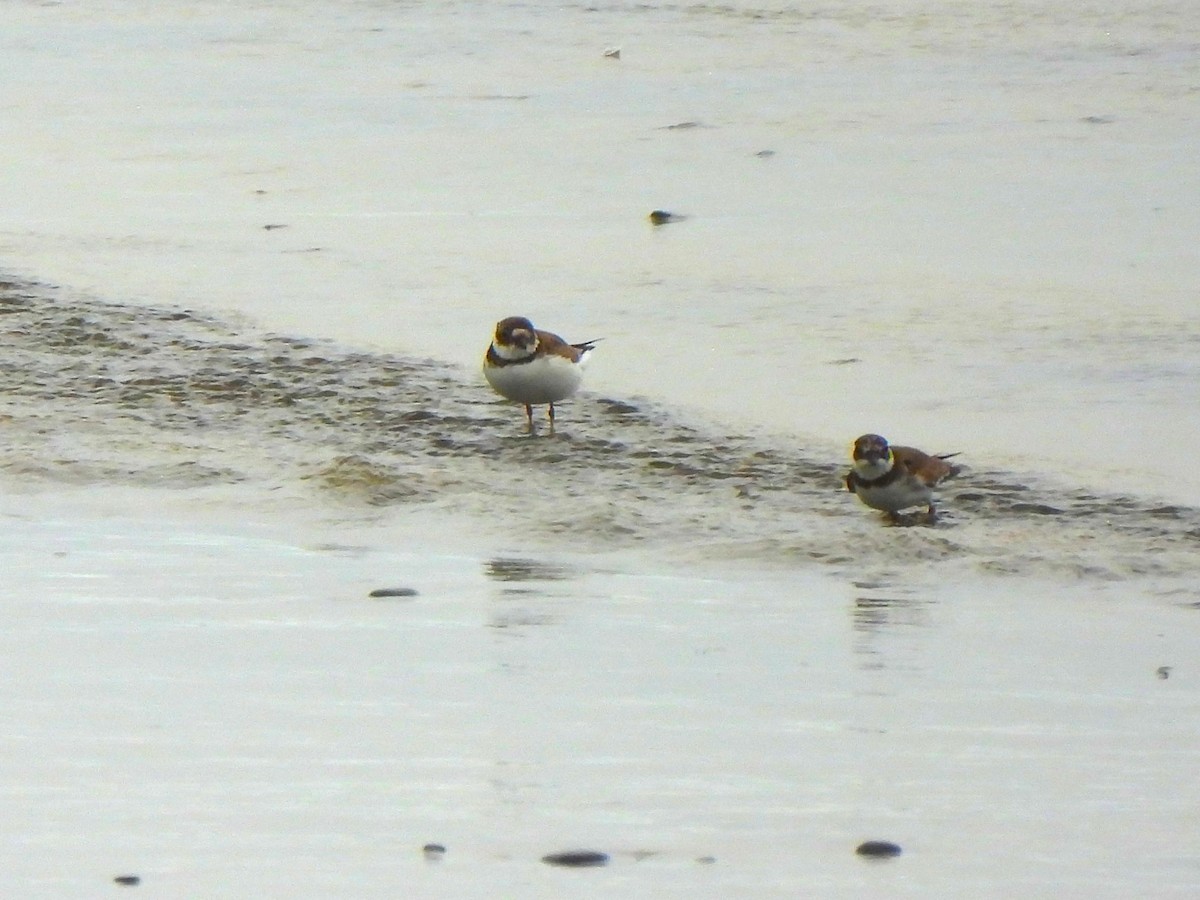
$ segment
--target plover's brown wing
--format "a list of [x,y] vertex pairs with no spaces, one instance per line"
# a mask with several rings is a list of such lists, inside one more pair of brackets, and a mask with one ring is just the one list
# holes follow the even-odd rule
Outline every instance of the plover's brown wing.
[[581,344],[570,344],[558,335],[545,331],[536,331],[538,338],[538,353],[546,355],[554,355],[562,357],[577,363],[587,351],[591,349],[592,341]]
[[903,467],[905,471],[919,479],[926,484],[932,486],[957,473],[959,468],[947,462],[944,457],[929,455],[915,448],[892,445],[891,449],[896,463]]

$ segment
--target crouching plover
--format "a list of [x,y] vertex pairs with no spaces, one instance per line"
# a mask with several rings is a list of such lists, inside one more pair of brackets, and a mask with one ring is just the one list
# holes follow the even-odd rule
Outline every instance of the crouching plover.
[[570,344],[556,334],[535,329],[529,319],[522,317],[509,317],[498,322],[483,364],[484,376],[495,391],[508,399],[524,404],[530,433],[534,430],[532,411],[534,405],[548,405],[550,432],[554,431],[555,413],[554,404],[571,396],[579,389],[582,379],[581,367],[597,341]]
[[927,506],[927,515],[931,521],[936,517],[933,490],[944,480],[958,473],[960,468],[945,461],[958,454],[930,455],[911,447],[889,446],[887,440],[877,434],[865,434],[856,439],[853,449],[853,467],[846,479],[846,487],[868,506],[886,512],[893,521],[902,510],[918,506]]

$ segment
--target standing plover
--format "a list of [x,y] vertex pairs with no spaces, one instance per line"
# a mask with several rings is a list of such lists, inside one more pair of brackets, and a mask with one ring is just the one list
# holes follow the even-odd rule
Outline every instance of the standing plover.
[[493,389],[506,398],[524,404],[529,430],[534,431],[532,411],[534,405],[547,404],[551,433],[554,429],[555,415],[554,404],[573,395],[580,386],[582,378],[581,366],[597,341],[570,344],[556,334],[535,329],[529,319],[522,317],[509,317],[498,322],[483,364],[484,375]]

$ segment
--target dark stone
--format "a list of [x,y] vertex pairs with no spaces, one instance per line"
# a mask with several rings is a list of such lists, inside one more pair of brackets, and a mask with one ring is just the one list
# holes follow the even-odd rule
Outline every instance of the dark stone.
[[886,841],[868,841],[859,845],[856,850],[857,855],[875,858],[889,858],[897,856],[901,854],[902,850],[900,846],[894,843]]
[[117,885],[134,886],[140,884],[141,880],[140,876],[133,874],[115,876],[113,880]]
[[664,210],[656,209],[651,212],[648,217],[651,223],[655,225],[661,225],[678,220],[679,217],[674,214]]
[[371,591],[368,596],[375,599],[416,597],[419,591],[411,588],[379,588]]
[[589,867],[606,865],[609,860],[608,854],[598,851],[577,850],[550,854],[542,857],[542,861],[551,865],[570,867]]
[[446,850],[444,845],[436,843],[428,843],[423,846],[422,851],[426,858],[432,860],[439,859],[445,854]]

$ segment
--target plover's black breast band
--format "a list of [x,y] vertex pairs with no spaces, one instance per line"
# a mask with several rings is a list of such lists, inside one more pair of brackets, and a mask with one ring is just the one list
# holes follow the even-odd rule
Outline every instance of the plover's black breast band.
[[532,362],[535,358],[535,354],[531,354],[527,356],[516,359],[506,359],[495,352],[494,344],[489,346],[486,358],[489,364],[499,367],[526,364]]

